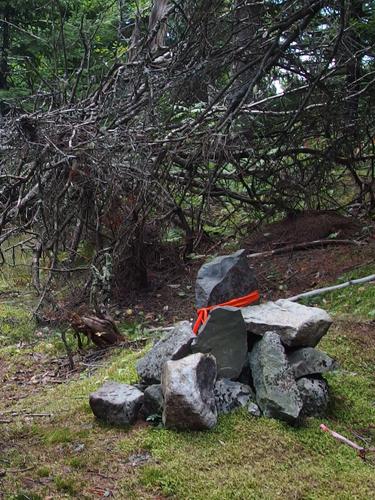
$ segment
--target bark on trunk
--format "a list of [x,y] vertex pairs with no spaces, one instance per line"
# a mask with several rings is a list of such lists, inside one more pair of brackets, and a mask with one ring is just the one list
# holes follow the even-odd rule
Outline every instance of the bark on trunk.
[[37,243],[33,251],[32,258],[32,284],[39,295],[41,291],[40,274],[40,261],[42,250],[42,245],[41,243]]
[[8,23],[10,20],[10,6],[8,2],[4,5],[1,22],[2,34],[2,42],[0,60],[0,89],[5,90],[9,88],[8,82],[9,70],[8,59],[10,44],[10,26]]
[[167,23],[163,19],[166,15],[169,9],[169,0],[154,0],[153,5],[149,20],[149,25],[148,29],[150,34],[155,31],[155,34],[152,39],[150,45],[151,52],[156,52],[160,48],[164,47],[167,31]]

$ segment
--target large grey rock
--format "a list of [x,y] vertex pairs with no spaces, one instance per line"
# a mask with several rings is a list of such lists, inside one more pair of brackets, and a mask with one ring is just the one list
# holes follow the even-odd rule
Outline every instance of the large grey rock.
[[216,362],[214,357],[209,354],[196,353],[179,360],[166,362],[163,369],[162,380],[162,386],[164,401],[163,422],[165,426],[169,428],[199,430],[210,429],[217,423],[217,413],[214,394],[214,387],[216,376]]
[[214,387],[215,400],[218,413],[223,413],[225,414],[230,412],[237,408],[248,406],[251,401],[254,401],[255,396],[250,386],[226,379],[221,379],[216,381],[215,388]]
[[142,408],[142,412],[145,417],[148,417],[152,415],[161,415],[163,410],[163,402],[164,402],[161,384],[155,384],[146,388],[144,392],[144,399]]
[[237,297],[244,296],[257,289],[257,283],[254,271],[249,265],[245,254],[245,250],[240,250],[230,255],[224,256],[220,256],[203,265],[198,272],[195,291],[196,295],[196,304],[197,308],[220,304]]
[[337,362],[333,359],[323,352],[317,350],[314,348],[309,347],[298,349],[288,354],[288,360],[296,379],[309,375],[320,374],[337,369]]
[[314,417],[325,416],[329,402],[329,393],[328,386],[325,380],[321,379],[303,377],[296,382],[303,402],[303,407],[299,417]]
[[273,332],[266,332],[261,340],[256,343],[249,356],[250,363],[256,395],[257,402],[264,415],[270,417],[280,419],[292,423],[296,421],[302,408],[302,401],[294,378],[287,361],[284,348],[278,335]]
[[207,321],[201,329],[198,335],[193,341],[191,347],[193,353],[199,352],[206,353],[211,353],[215,357],[217,364],[217,376],[220,378],[238,378],[247,359],[247,334],[244,321],[240,310],[232,307],[220,307],[212,310]]
[[149,384],[160,383],[163,366],[165,362],[171,359],[182,357],[189,354],[189,344],[195,336],[194,335],[190,323],[185,321],[179,323],[169,332],[159,340],[143,358],[138,361],[136,368],[137,372],[141,379]]
[[241,309],[243,315],[247,330],[258,335],[262,335],[268,331],[272,331],[278,334],[281,338],[283,343],[288,346],[300,346],[315,347],[327,331],[332,322],[331,317],[322,309],[314,307],[310,307],[286,300],[282,299],[275,302],[270,302]]
[[90,395],[89,400],[90,406],[95,416],[99,419],[107,423],[115,425],[127,425],[132,423],[136,420],[143,401],[143,393],[133,386],[112,381],[108,381],[99,389]]

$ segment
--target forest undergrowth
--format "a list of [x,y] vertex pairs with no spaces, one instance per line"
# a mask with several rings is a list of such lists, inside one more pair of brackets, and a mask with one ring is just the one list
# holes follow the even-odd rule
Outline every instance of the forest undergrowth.
[[[138,424],[132,428],[112,428],[95,421],[88,404],[88,395],[107,379],[130,383],[136,382],[135,363],[150,346],[150,339],[161,333],[149,327],[165,326],[173,319],[185,319],[154,311],[154,315],[143,305],[148,302],[142,299],[126,308],[118,306],[120,330],[130,338],[129,345],[104,352],[86,347],[84,353],[75,353],[76,370],[69,370],[59,329],[52,327],[37,327],[31,320],[32,294],[26,289],[13,296],[3,287],[0,305],[0,327],[2,334],[2,346],[0,350],[0,377],[3,395],[0,402],[1,447],[0,460],[0,497],[5,499],[90,498],[110,497],[121,498],[231,499],[266,498],[327,499],[370,499],[375,487],[375,458],[370,455],[365,462],[351,449],[337,442],[319,429],[320,419],[309,419],[302,427],[294,428],[273,420],[253,417],[240,411],[220,418],[218,427],[209,432],[175,432],[158,427],[156,423]],[[322,343],[322,349],[339,361],[340,371],[328,375],[332,401],[325,425],[366,446],[375,446],[375,388],[374,285],[370,283],[359,287],[353,287],[310,300],[310,304],[326,308],[334,317],[334,325]],[[304,269],[305,275],[317,280],[313,272],[319,258],[320,285],[333,283],[331,261],[336,260],[335,282],[371,274],[372,264],[368,262],[375,255],[373,245],[369,242],[362,250],[342,248],[312,250],[289,256],[289,266]],[[287,280],[287,288],[268,288],[268,297],[287,296],[304,286],[296,278]],[[285,256],[268,261],[269,276],[276,282],[284,275]],[[187,293],[180,297],[180,315],[193,314],[191,293],[185,282],[178,289]],[[166,285],[160,292],[159,300],[167,302],[170,288]],[[255,265],[261,277],[264,261]],[[71,348],[77,349],[71,336]]]

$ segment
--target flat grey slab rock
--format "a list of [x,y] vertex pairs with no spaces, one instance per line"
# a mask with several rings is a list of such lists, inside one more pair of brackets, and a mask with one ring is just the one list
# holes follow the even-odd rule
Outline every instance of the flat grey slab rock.
[[306,306],[283,299],[274,302],[270,302],[241,309],[247,330],[258,335],[262,335],[268,331],[272,331],[278,334],[281,338],[284,345],[288,346],[315,347],[328,330],[333,321],[326,311],[319,308]]
[[163,410],[163,404],[164,402],[161,384],[155,384],[146,388],[144,392],[144,397],[142,409],[142,412],[145,417],[148,417],[152,415],[161,415]]
[[216,381],[215,388],[214,387],[215,400],[218,413],[228,413],[238,408],[248,406],[250,402],[255,400],[255,396],[250,386],[226,379],[221,379]]
[[197,277],[195,290],[196,298],[196,307],[200,308],[223,303],[235,298],[246,295],[257,289],[257,282],[254,270],[250,267],[244,250],[240,250],[230,255],[220,256],[205,264],[199,269]]
[[201,352],[204,353],[211,353],[215,357],[217,364],[217,374],[218,378],[238,378],[247,359],[247,334],[245,324],[240,310],[232,307],[220,307],[212,310],[207,321],[200,330],[198,335],[193,341],[191,347],[193,353]]
[[325,380],[321,379],[303,377],[296,381],[303,402],[303,406],[300,417],[318,417],[325,416],[329,402],[329,393],[328,386]]
[[280,419],[292,423],[298,419],[302,406],[302,402],[298,388],[287,361],[284,348],[281,342],[279,335],[273,332],[266,332],[262,338],[256,343],[249,356],[250,363],[256,395],[257,402],[264,415],[268,417]]
[[160,383],[163,366],[165,362],[175,357],[180,357],[189,353],[189,344],[195,336],[188,321],[184,321],[175,325],[175,327],[158,341],[154,345],[148,353],[143,358],[139,360],[136,366],[137,373],[142,380],[149,384]]
[[163,369],[162,380],[162,387],[164,399],[163,423],[167,428],[171,428],[183,430],[201,430],[213,428],[217,421],[217,411],[215,403],[214,391],[214,387],[216,376],[216,362],[214,357],[209,354],[196,353],[179,360],[166,362]]
[[95,416],[99,419],[109,424],[116,425],[126,425],[131,424],[136,420],[143,401],[143,393],[133,386],[112,381],[106,381],[102,387],[90,395],[89,400],[90,406]]
[[337,362],[325,353],[310,347],[302,348],[292,352],[287,355],[289,363],[296,379],[309,375],[323,374],[323,373],[337,369]]

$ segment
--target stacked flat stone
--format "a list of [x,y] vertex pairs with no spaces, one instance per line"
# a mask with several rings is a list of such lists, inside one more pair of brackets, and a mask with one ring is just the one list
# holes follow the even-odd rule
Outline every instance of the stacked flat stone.
[[[148,353],[136,364],[140,382],[138,388],[109,381],[98,391],[90,396],[90,404],[95,415],[106,422],[122,425],[132,423],[139,417],[147,418],[158,415],[166,427],[181,430],[196,430],[211,429],[216,423],[218,414],[225,413],[241,408],[253,415],[279,419],[292,424],[300,423],[307,417],[325,415],[329,401],[328,385],[321,375],[337,368],[336,362],[326,354],[316,349],[317,344],[327,332],[332,322],[330,316],[321,308],[309,307],[285,299],[239,309],[230,307],[217,307],[212,309],[206,322],[195,337],[189,322],[180,322],[152,347]],[[243,250],[229,256],[219,257],[202,267],[198,274],[196,290],[197,307],[203,307],[227,301],[236,296],[245,295],[256,288],[256,279],[253,271],[248,265]]]

